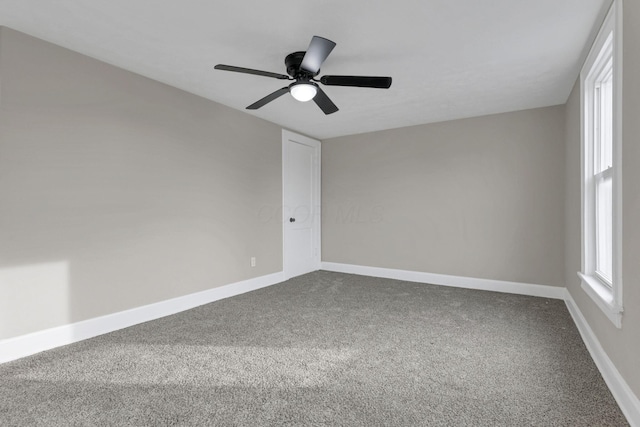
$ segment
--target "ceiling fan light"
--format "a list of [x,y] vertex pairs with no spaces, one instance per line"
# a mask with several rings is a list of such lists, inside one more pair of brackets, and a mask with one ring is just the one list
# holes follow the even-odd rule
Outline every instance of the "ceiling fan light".
[[297,100],[301,102],[306,102],[312,100],[316,96],[317,92],[317,88],[315,85],[308,83],[298,83],[291,86],[290,91],[291,95]]

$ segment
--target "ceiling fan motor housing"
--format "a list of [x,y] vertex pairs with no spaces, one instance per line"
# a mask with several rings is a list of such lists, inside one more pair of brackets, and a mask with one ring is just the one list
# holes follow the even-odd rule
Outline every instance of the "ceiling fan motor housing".
[[309,79],[319,74],[320,70],[315,73],[311,73],[307,71],[299,69],[306,52],[304,51],[299,51],[290,54],[286,56],[285,61],[287,72],[290,76],[297,79],[298,78]]

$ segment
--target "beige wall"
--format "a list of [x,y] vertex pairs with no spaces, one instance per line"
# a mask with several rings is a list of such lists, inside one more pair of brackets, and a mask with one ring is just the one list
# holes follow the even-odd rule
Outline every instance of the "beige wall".
[[[0,37],[0,339],[6,338],[147,304],[282,270],[282,222],[259,214],[281,206],[281,129],[277,126],[223,106],[2,27]],[[250,256],[257,256],[257,267],[250,268]]]
[[639,367],[640,353],[640,149],[640,63],[640,1],[624,1],[623,42],[623,164],[623,305],[624,309],[622,329],[617,329],[582,290],[576,272],[580,270],[580,115],[580,102],[579,83],[577,83],[567,104],[566,173],[566,193],[566,284],[574,299],[605,350],[635,394],[640,397],[640,371]]
[[322,171],[323,175],[323,261],[558,286],[564,286],[563,198],[564,194],[564,108],[559,106],[342,137],[323,141]]

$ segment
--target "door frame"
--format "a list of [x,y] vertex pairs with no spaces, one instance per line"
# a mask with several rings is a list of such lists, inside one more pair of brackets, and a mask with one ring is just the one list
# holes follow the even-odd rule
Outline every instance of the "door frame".
[[283,272],[285,281],[291,278],[291,270],[288,264],[286,248],[287,242],[287,224],[288,216],[286,207],[287,205],[287,183],[288,179],[286,166],[288,158],[287,155],[287,145],[290,140],[299,143],[309,146],[314,147],[314,178],[316,182],[314,186],[312,197],[314,206],[312,206],[313,230],[314,228],[313,236],[315,244],[314,253],[314,264],[317,271],[321,266],[321,251],[322,253],[321,235],[321,141],[283,129],[282,132],[282,217],[283,243],[282,247],[283,259]]

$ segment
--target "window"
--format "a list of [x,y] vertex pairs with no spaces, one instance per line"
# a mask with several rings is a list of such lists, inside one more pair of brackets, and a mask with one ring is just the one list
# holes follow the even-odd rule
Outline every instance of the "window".
[[621,3],[615,0],[597,36],[581,72],[582,111],[582,269],[578,274],[582,280],[582,287],[617,327],[621,327],[622,311],[621,242],[622,227],[621,216],[621,69]]

